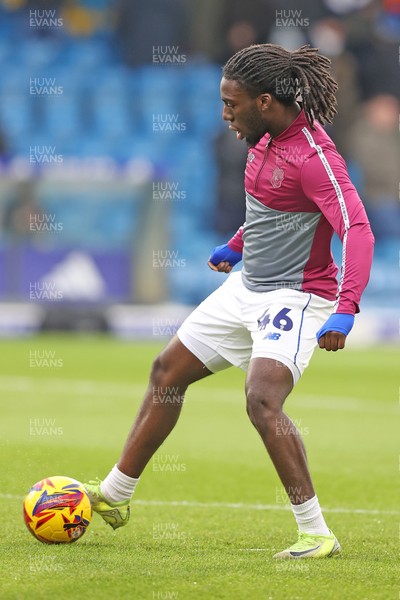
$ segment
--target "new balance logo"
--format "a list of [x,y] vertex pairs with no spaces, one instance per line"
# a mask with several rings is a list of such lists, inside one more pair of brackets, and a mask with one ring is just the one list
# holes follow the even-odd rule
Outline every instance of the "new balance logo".
[[268,332],[264,337],[263,339],[276,340],[278,340],[281,336],[281,334],[279,333],[272,332]]

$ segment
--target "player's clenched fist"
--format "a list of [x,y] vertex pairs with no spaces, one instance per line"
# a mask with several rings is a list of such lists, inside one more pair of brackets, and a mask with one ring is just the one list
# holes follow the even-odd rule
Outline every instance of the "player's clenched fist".
[[208,262],[209,267],[213,270],[216,271],[229,273],[232,269],[242,258],[242,254],[236,251],[231,249],[228,244],[225,244],[215,247],[209,259]]
[[330,351],[336,351],[344,348],[346,337],[353,327],[354,321],[354,315],[341,313],[336,313],[331,315],[324,325],[317,333],[317,340],[320,348]]

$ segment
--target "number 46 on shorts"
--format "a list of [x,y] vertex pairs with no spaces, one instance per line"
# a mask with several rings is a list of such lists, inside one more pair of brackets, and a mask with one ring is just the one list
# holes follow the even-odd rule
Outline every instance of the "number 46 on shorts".
[[[293,322],[287,314],[292,310],[285,307],[280,310],[273,318],[270,314],[270,310],[269,308],[265,310],[261,317],[257,319],[258,330],[265,330],[272,320],[272,326],[281,331],[290,331],[293,327]],[[281,335],[273,332],[267,334],[267,339],[279,339],[280,336]]]

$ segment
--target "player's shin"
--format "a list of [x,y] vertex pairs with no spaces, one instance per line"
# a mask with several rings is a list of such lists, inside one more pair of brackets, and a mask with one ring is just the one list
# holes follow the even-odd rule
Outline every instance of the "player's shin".
[[145,467],[157,450],[168,436],[176,424],[182,409],[186,389],[178,386],[161,386],[150,383],[137,417],[130,431],[118,464],[119,471],[132,478],[139,478]]

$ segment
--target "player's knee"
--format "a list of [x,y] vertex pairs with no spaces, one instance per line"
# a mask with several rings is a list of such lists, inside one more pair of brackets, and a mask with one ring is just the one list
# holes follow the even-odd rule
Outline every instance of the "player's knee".
[[249,387],[246,391],[246,408],[248,416],[255,427],[257,427],[261,424],[265,427],[268,422],[275,422],[276,418],[281,412],[282,406],[282,402],[273,396],[264,389],[260,389],[256,387]]
[[162,356],[163,355],[158,355],[153,361],[151,370],[150,379],[151,383],[155,385],[163,385],[169,377],[169,368]]
[[152,385],[162,389],[168,389],[172,388],[177,392],[183,393],[186,386],[181,385],[174,368],[173,364],[164,357],[162,353],[154,359],[151,370],[150,381]]

